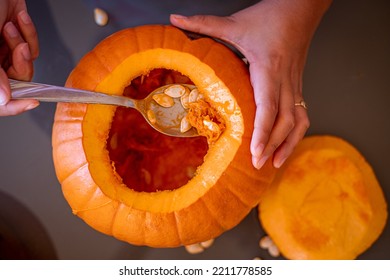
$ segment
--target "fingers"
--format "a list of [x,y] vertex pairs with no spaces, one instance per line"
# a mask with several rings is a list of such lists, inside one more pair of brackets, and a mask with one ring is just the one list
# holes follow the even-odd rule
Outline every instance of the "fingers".
[[39,48],[38,37],[36,29],[29,15],[26,10],[23,10],[18,13],[17,17],[17,21],[21,32],[24,39],[27,42],[30,49],[31,56],[33,60],[37,58],[39,54]]
[[37,58],[39,54],[39,46],[37,32],[33,23],[30,17],[26,11],[23,10],[17,14],[17,21],[18,29],[12,21],[8,22],[4,25],[3,31],[3,35],[10,49],[12,49],[22,42],[26,42],[29,47],[31,55],[31,59],[33,60]]
[[266,159],[262,158],[265,149],[269,140],[270,135],[273,129],[278,111],[279,101],[279,95],[280,81],[276,79],[274,75],[272,75],[265,68],[255,63],[250,64],[251,82],[253,87],[256,106],[256,113],[254,123],[254,127],[250,149],[252,154],[252,162],[255,167],[260,169]]
[[7,22],[4,27],[3,31],[3,35],[8,46],[9,50],[11,54],[11,65],[7,71],[7,74],[12,78],[23,80],[27,81],[32,79],[33,73],[33,57],[29,46],[19,32],[15,25],[11,22]]
[[4,105],[0,105],[0,116],[9,116],[16,115],[35,108],[39,105],[39,102],[35,100],[13,100]]
[[[32,22],[25,18],[27,14],[25,11],[19,13],[17,18],[19,29],[15,26],[13,22],[9,22],[4,25],[2,34],[7,44],[10,57],[9,57],[7,69],[0,68],[0,116],[15,115],[34,108],[38,106],[39,102],[35,100],[10,100],[11,96],[11,92],[9,84],[8,77],[20,80],[29,81],[32,79],[33,73],[33,59],[35,59],[39,52],[36,32]],[[31,49],[35,53],[31,54]]]
[[257,107],[251,144],[252,162],[255,168],[260,169],[269,158],[273,156],[273,165],[278,169],[292,152],[294,148],[303,137],[309,126],[309,121],[306,110],[300,106],[294,106],[295,102],[300,102],[302,98],[299,90],[299,86],[293,86],[293,84],[299,84],[299,82],[286,77],[291,77],[291,75],[282,76],[276,71],[263,66],[259,66],[252,64],[250,68],[252,85],[254,90],[255,99]]
[[295,114],[296,124],[293,129],[284,142],[274,153],[273,165],[277,168],[279,168],[291,154],[296,146],[303,138],[308,128],[309,128],[310,124],[306,109],[298,105],[295,109]]
[[231,31],[231,28],[227,28],[231,25],[228,17],[222,17],[207,15],[196,15],[187,17],[180,15],[171,15],[170,20],[173,25],[182,29],[197,33],[198,33],[228,41],[226,32]]
[[9,49],[12,50],[19,44],[23,42],[25,42],[24,41],[20,33],[17,28],[14,24],[13,22],[7,22],[4,26],[3,31],[3,35],[5,40],[7,44]]
[[31,81],[33,74],[33,63],[31,57],[30,51],[27,43],[21,43],[15,47],[12,51],[12,61],[11,65],[7,71],[7,75],[11,78],[26,81]]
[[11,93],[9,84],[8,77],[2,68],[0,66],[0,108],[5,105],[9,102]]
[[[286,89],[281,89],[280,96],[279,106],[277,115],[275,123],[273,128],[271,132],[267,143],[258,163],[258,168],[262,166],[274,153],[278,148],[285,140],[289,135],[293,129],[295,125],[294,104],[293,97],[290,90]],[[278,166],[273,165],[277,168]]]
[[0,69],[0,116],[9,116],[19,114],[25,111],[30,110],[38,106],[39,102],[35,100],[15,100],[9,101],[10,99],[11,92],[9,84],[7,75],[1,67]]
[[28,81],[31,80],[33,73],[33,68],[30,51],[27,43],[21,43],[12,50],[12,63],[8,70],[6,76],[3,70],[3,74],[0,82],[4,91],[2,96],[6,96],[4,105],[0,107],[0,116],[7,116],[19,114],[25,111],[30,110],[38,106],[39,102],[35,100],[13,100],[9,102],[10,97],[11,93],[10,93],[8,77],[20,80]]

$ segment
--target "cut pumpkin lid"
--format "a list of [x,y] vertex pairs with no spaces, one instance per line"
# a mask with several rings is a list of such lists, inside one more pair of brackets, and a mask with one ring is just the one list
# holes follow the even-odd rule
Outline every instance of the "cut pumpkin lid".
[[259,218],[263,227],[273,240],[283,255],[290,259],[354,259],[370,247],[380,235],[383,230],[387,220],[387,205],[381,188],[372,169],[356,148],[342,139],[331,136],[313,136],[303,139],[296,149],[277,174],[271,186],[262,198],[259,208]]

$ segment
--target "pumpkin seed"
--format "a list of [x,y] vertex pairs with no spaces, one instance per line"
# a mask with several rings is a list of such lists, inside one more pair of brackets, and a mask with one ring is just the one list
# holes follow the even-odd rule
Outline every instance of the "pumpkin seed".
[[188,108],[189,100],[189,90],[187,89],[185,93],[184,94],[183,96],[182,94],[180,101],[181,101],[181,105],[182,105],[184,109],[188,109],[189,107]]
[[186,174],[189,179],[193,178],[195,175],[196,171],[196,167],[192,166],[188,166],[186,169]]
[[198,99],[199,92],[197,88],[194,89],[193,88],[189,94],[189,103],[192,103],[197,101]]
[[118,148],[118,133],[114,133],[111,138],[110,141],[110,147],[114,150]]
[[188,120],[187,115],[183,117],[181,121],[180,127],[180,131],[183,133],[184,133],[191,129],[192,127],[192,126]]
[[186,91],[186,88],[184,86],[180,85],[173,85],[171,86],[166,88],[164,91],[165,94],[173,98],[178,98],[184,95]]
[[201,243],[198,243],[194,244],[185,246],[186,251],[191,254],[198,254],[203,252],[204,250],[204,248],[199,244]]
[[209,248],[210,247],[211,247],[214,242],[214,239],[211,239],[200,243],[201,246],[205,249]]
[[265,249],[267,249],[269,254],[273,257],[276,257],[280,256],[280,253],[278,248],[269,236],[265,236],[260,239],[259,244],[260,248]]
[[159,93],[161,94],[156,94],[152,97],[155,101],[158,104],[163,107],[167,107],[165,108],[172,107],[174,105],[174,101],[172,97],[167,95],[164,93]]
[[268,249],[269,254],[273,257],[275,257],[275,258],[280,256],[280,253],[278,247],[275,245],[271,246]]
[[152,181],[152,177],[150,172],[147,170],[143,168],[141,169],[142,177],[143,177],[146,184],[149,185],[150,185]]
[[273,243],[273,242],[269,236],[265,236],[261,238],[259,242],[259,247],[263,249],[267,249],[274,244]]
[[209,130],[213,132],[218,132],[219,134],[220,130],[220,129],[218,125],[214,122],[207,120],[203,120],[204,127],[205,125]]
[[155,124],[157,120],[154,112],[155,111],[149,110],[147,112],[147,117],[151,124]]
[[202,93],[198,93],[198,95],[196,101],[203,100],[204,99],[204,95]]
[[94,11],[94,15],[95,23],[100,26],[105,26],[108,22],[108,14],[103,10],[99,8],[95,8]]

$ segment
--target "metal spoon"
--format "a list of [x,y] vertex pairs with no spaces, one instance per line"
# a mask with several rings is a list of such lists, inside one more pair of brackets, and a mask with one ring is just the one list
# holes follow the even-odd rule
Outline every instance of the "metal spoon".
[[[51,102],[79,103],[112,105],[119,106],[123,106],[133,108],[137,110],[143,115],[145,119],[153,128],[162,133],[170,136],[181,137],[191,137],[198,136],[196,129],[192,128],[184,133],[180,131],[180,127],[181,119],[187,114],[186,110],[182,105],[179,98],[173,98],[174,102],[173,106],[168,108],[158,105],[153,99],[154,95],[163,93],[166,88],[173,85],[168,85],[158,88],[149,94],[146,98],[138,100],[122,96],[109,95],[102,93],[82,90],[63,87],[31,82],[26,82],[9,79],[11,87],[11,99],[35,99],[39,101]],[[151,121],[147,114],[150,109],[156,118],[156,121]],[[182,85],[192,90],[196,86],[184,84],[186,85]]]

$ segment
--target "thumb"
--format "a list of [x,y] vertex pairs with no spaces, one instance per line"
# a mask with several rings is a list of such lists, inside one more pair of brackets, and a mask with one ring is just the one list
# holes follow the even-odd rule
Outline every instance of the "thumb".
[[0,106],[7,104],[10,98],[10,94],[11,90],[10,89],[8,77],[7,75],[1,66],[0,67]]
[[173,14],[170,17],[171,24],[179,28],[189,31],[209,36],[228,41],[228,35],[229,29],[231,25],[231,21],[227,17],[223,17],[208,15],[196,15],[187,17],[185,16]]

